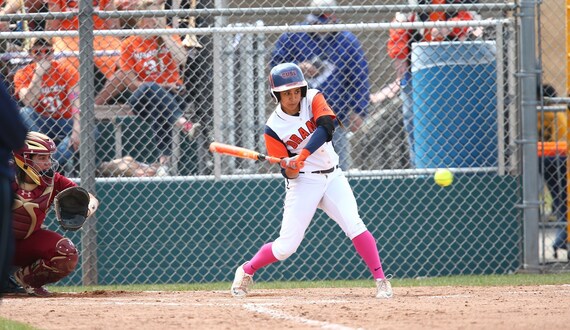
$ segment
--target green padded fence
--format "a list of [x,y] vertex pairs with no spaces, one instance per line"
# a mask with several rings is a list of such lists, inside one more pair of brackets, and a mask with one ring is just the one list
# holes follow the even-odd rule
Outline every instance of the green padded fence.
[[[251,257],[262,244],[277,238],[281,217],[284,189],[283,180],[279,178],[250,179],[243,177],[238,180],[216,181],[207,179],[203,180],[160,182],[99,182],[97,192],[102,204],[97,212],[98,284],[171,283],[231,281],[235,267]],[[361,209],[360,214],[377,240],[385,271],[399,278],[461,274],[498,274],[516,271],[521,265],[521,229],[520,216],[515,205],[519,194],[515,178],[488,174],[458,174],[454,185],[444,188],[436,187],[430,177],[408,178],[349,178]],[[333,221],[319,210],[298,252],[286,261],[269,266],[256,274],[257,281],[292,280],[358,279],[371,277],[365,265],[357,255],[350,241]],[[79,266],[73,274],[58,284],[64,285],[80,285],[82,272]],[[81,249],[80,233],[66,233]],[[52,213],[47,221],[51,228],[57,230]]]

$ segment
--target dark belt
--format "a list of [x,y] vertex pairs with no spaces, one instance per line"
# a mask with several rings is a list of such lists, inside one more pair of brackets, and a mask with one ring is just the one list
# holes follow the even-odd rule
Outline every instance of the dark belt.
[[[315,174],[326,174],[334,172],[338,167],[339,169],[339,165],[337,165],[333,167],[325,170],[321,170],[315,171],[310,172],[310,173]],[[305,174],[307,172],[300,171],[299,173]]]

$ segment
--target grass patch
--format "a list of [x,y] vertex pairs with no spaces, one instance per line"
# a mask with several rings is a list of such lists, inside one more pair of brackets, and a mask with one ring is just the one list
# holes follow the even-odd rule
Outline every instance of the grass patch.
[[0,317],[0,329],[5,330],[35,330],[36,328],[26,324],[14,321]]
[[[570,284],[570,273],[563,273],[559,274],[525,274],[503,275],[472,275],[409,279],[393,279],[391,284],[395,287],[438,286],[525,286]],[[91,286],[53,286],[48,289],[54,292],[86,292],[102,290],[107,291],[206,291],[229,290],[231,284],[227,282],[211,283],[175,284],[143,284],[121,285]],[[306,288],[336,288],[359,287],[374,287],[373,280],[338,280],[336,281],[293,281],[259,282],[254,285],[259,289],[283,289]]]

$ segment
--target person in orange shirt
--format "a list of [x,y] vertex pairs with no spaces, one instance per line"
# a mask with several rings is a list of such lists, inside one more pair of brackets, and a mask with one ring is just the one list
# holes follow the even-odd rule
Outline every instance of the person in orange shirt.
[[[19,13],[34,13],[47,12],[47,4],[42,0],[0,0],[0,16]],[[4,21],[0,22],[0,31],[11,31],[15,32],[36,31],[40,31],[44,30],[46,20],[40,19],[34,20]],[[30,47],[30,38],[24,38],[20,39],[0,39],[0,53],[28,51]],[[10,63],[11,56],[8,56],[4,59],[0,60],[0,74],[6,78],[6,81],[13,81],[14,65]],[[12,88],[9,88],[10,93],[13,93]]]
[[[157,145],[162,154],[159,161],[162,166],[157,172],[157,176],[168,175],[172,141],[171,132],[174,124],[185,132],[191,140],[199,124],[194,124],[183,116],[180,94],[183,90],[179,69],[186,62],[187,52],[178,35],[165,35],[163,36],[131,36],[122,41],[119,66],[111,79],[107,81],[104,88],[95,99],[95,104],[104,104],[117,95],[124,93],[129,94],[128,101],[134,112],[148,121],[151,119]],[[166,28],[166,18],[143,17],[139,19],[137,25],[139,29],[161,29]],[[143,3],[139,8],[143,10],[160,10],[155,4]]]
[[[96,90],[100,90],[105,82],[113,73],[116,67],[116,63],[118,59],[118,55],[105,55],[101,56],[95,56],[94,61],[95,62]],[[94,36],[94,51],[119,51],[121,40],[117,37],[111,36]],[[79,12],[79,0],[46,0],[50,12]],[[60,52],[79,51],[79,37],[54,37],[52,40],[56,52]],[[68,19],[49,20],[46,25],[46,30],[58,31],[59,30],[78,30],[79,25],[77,15],[75,17]],[[93,16],[95,30],[105,30],[118,28],[118,19],[102,19],[97,16]],[[93,6],[94,10],[109,11],[114,11],[115,8],[112,0],[93,0]],[[63,64],[79,69],[79,64],[78,55],[74,56],[68,56],[58,60]]]
[[53,47],[47,39],[41,38],[35,41],[30,49],[31,63],[17,71],[14,77],[15,94],[24,105],[20,112],[26,124],[30,130],[39,132],[53,137],[57,144],[57,149],[54,154],[54,158],[62,165],[67,164],[79,149],[80,138],[79,101],[78,83],[79,77],[78,72],[71,67],[62,65],[53,58]]
[[[395,90],[399,90],[402,107],[403,123],[407,136],[410,160],[410,166],[414,168],[414,161],[415,157],[414,146],[415,141],[414,136],[413,113],[412,87],[411,76],[411,51],[412,43],[430,41],[459,41],[469,39],[483,32],[480,30],[475,30],[471,28],[456,28],[450,29],[446,28],[416,29],[391,28],[389,32],[389,39],[387,45],[387,51],[389,56],[393,59],[392,63],[396,71],[397,81],[400,85],[399,89],[395,87]],[[454,13],[434,12],[428,14],[424,12],[407,14],[398,12],[393,21],[397,23],[410,22],[437,21],[465,21],[478,19],[479,15],[474,12],[468,11],[458,11]],[[476,3],[476,0],[419,0],[414,2],[419,5],[434,4],[457,4]],[[377,102],[383,100],[382,98],[377,98]]]

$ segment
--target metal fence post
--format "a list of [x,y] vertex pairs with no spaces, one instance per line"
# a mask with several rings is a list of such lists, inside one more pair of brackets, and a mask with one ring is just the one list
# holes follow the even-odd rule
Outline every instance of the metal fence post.
[[[221,127],[224,114],[222,109],[223,105],[223,82],[222,73],[223,41],[223,35],[219,33],[214,33],[213,37],[213,110],[214,116],[213,120],[214,126],[214,140],[220,141],[223,136],[223,132]],[[221,158],[219,154],[214,154],[214,174],[218,179],[221,175]],[[221,27],[225,26],[226,18],[222,16],[217,16],[215,19],[215,27]],[[226,7],[226,0],[214,0],[215,8],[220,9]]]
[[[96,152],[95,148],[96,142],[95,136],[94,93],[94,68],[93,31],[94,27],[93,16],[93,3],[88,0],[81,0],[79,12],[78,16],[79,20],[79,51],[80,92],[81,124],[80,141],[80,170],[81,186],[94,194],[96,190],[95,178],[96,172]],[[97,243],[96,216],[94,215],[83,225],[82,240],[82,268],[83,272],[82,279],[83,285],[93,285],[97,284]]]
[[520,60],[521,66],[520,70],[521,94],[521,123],[522,165],[523,173],[522,177],[523,187],[523,219],[524,237],[523,260],[524,268],[530,271],[537,271],[539,263],[538,244],[539,205],[538,180],[537,131],[537,114],[536,110],[537,102],[536,96],[537,84],[537,75],[535,23],[536,15],[536,1],[523,0],[519,3],[521,7],[520,16],[521,27],[520,40]]

